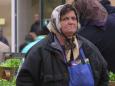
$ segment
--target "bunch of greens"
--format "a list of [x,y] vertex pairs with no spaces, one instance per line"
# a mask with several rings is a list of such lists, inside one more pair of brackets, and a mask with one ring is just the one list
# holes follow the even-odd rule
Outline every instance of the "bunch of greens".
[[115,81],[115,73],[114,73],[110,71],[109,74],[109,80],[111,81]]
[[0,86],[16,86],[16,79],[17,78],[13,77],[12,81],[9,81],[4,79],[0,79]]
[[13,58],[12,59],[8,59],[0,64],[1,67],[19,67],[20,63],[21,63],[21,59]]

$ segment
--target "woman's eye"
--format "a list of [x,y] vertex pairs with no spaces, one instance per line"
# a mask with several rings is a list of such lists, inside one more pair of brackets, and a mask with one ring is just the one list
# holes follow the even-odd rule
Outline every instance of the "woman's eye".
[[61,19],[63,21],[71,20],[75,20],[74,21],[78,19],[75,17],[66,17]]
[[75,17],[71,17],[72,20],[77,20],[77,18]]
[[66,17],[62,19],[62,21],[66,21],[70,19],[67,17]]

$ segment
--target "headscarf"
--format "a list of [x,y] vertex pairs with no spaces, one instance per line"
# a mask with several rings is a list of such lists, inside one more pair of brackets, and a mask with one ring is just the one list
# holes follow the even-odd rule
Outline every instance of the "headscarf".
[[[53,11],[51,15],[51,20],[47,26],[47,27],[51,33],[52,31],[53,33],[62,35],[61,29],[60,18],[60,12],[65,5],[68,5],[66,4],[62,5],[60,5],[56,7]],[[78,57],[79,53],[79,49],[77,40],[76,36],[74,36],[71,42],[73,43],[71,45],[70,42],[69,43],[66,39],[65,42],[66,40],[65,45],[65,49],[66,55],[68,62],[70,60],[71,50],[70,48],[72,48],[73,57],[76,57],[74,58]],[[76,45],[74,47],[70,46],[72,45]],[[77,17],[78,17],[78,16],[77,15]],[[76,29],[77,29],[77,28],[76,27]]]
[[98,2],[100,1],[94,0],[74,0],[73,4],[77,10],[80,16],[80,23],[83,23],[85,20],[85,24],[87,20],[87,22],[92,22],[97,24],[97,23],[101,25],[104,25],[107,19],[107,14],[108,16],[106,9]]
[[56,7],[52,12],[51,16],[51,20],[47,26],[47,27],[51,33],[52,32],[57,33],[57,32],[61,33],[60,28],[61,28],[60,21],[60,13],[61,9],[65,6],[64,5],[60,5]]

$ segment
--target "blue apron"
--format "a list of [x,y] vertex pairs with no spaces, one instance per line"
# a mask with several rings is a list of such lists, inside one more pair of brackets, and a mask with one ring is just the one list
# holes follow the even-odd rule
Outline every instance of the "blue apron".
[[69,86],[94,86],[94,81],[91,69],[90,64],[85,62],[85,60],[86,58],[82,48],[80,48],[80,55],[81,63],[79,64],[76,63],[76,61],[71,61],[71,65],[68,66],[70,77],[70,79]]

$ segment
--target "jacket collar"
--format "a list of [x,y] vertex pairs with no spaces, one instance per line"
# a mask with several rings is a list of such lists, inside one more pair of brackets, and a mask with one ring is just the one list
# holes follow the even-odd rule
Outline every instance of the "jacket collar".
[[[54,52],[54,49],[58,50],[62,52],[63,52],[63,50],[60,43],[59,42],[55,35],[51,33],[51,34],[48,35],[48,40],[50,41],[49,45],[50,49],[52,48]],[[79,49],[81,47],[83,43],[80,39],[80,36],[77,34],[76,36],[78,40]]]
[[50,44],[51,46],[52,47],[61,51],[63,51],[61,46],[57,38],[54,36],[54,41]]

